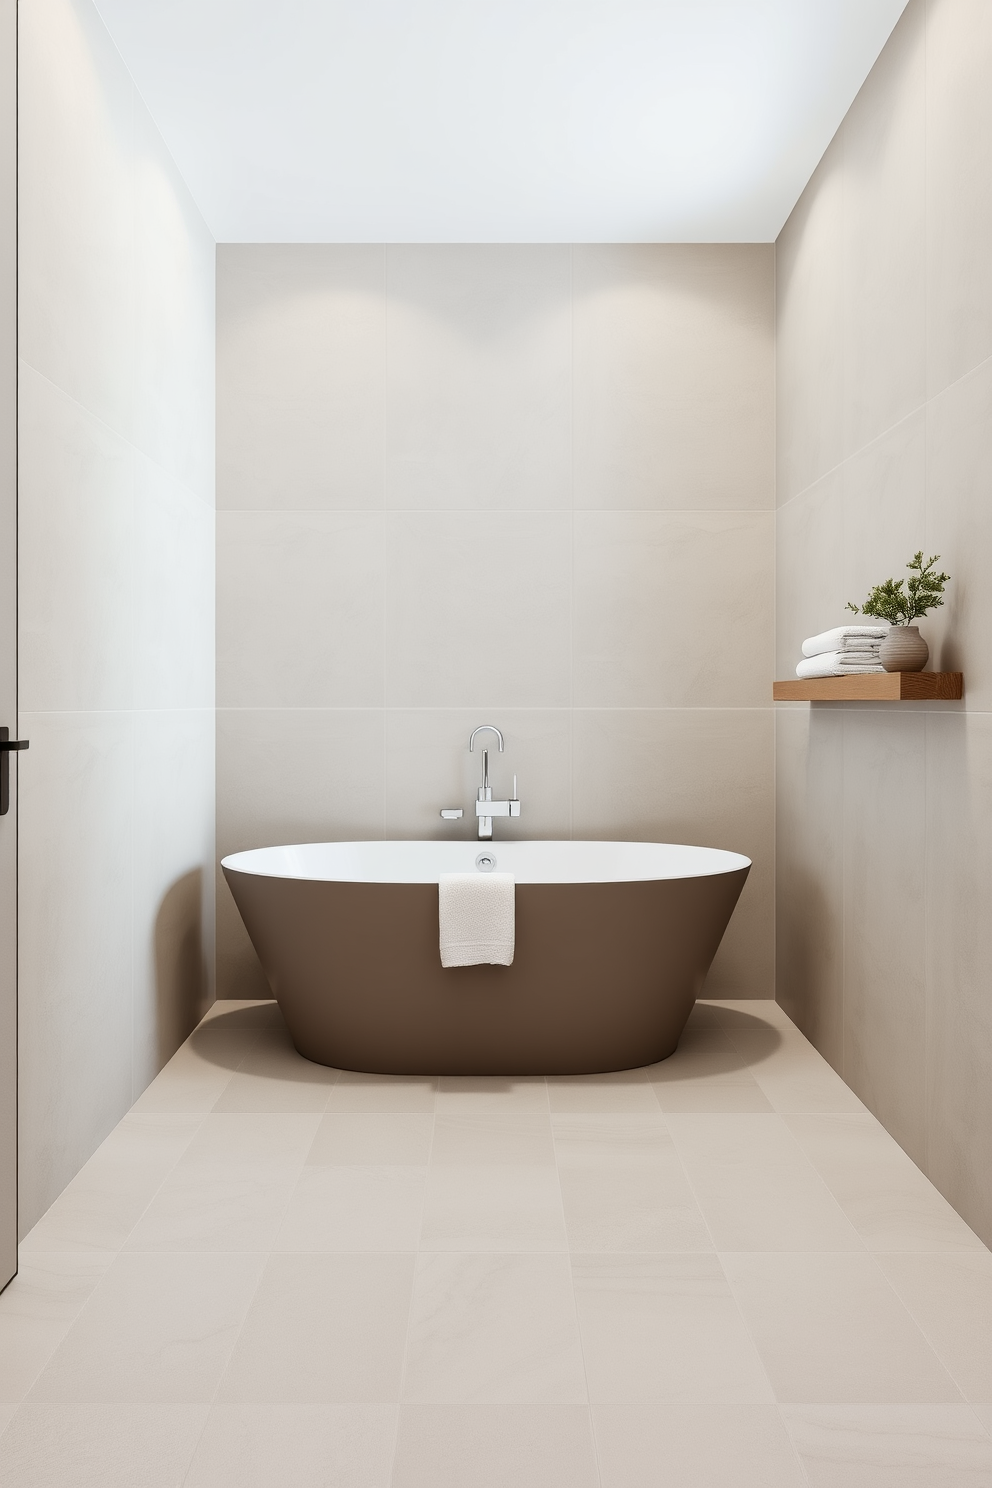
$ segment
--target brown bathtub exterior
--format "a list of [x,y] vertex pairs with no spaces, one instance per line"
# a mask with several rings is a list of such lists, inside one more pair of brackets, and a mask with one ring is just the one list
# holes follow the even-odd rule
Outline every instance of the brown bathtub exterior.
[[625,882],[516,884],[516,953],[511,967],[441,968],[438,945],[438,891],[436,883],[374,883],[265,876],[224,867],[224,873],[299,1053],[314,1062],[351,1070],[395,1074],[527,1075],[603,1072],[651,1064],[673,1053],[746,880],[748,867],[705,876]]

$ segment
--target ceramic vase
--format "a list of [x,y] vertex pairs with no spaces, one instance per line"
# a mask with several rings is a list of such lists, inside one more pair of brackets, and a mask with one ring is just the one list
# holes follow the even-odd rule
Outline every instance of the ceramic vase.
[[879,657],[882,666],[888,672],[906,672],[919,671],[923,669],[929,657],[929,648],[916,625],[901,625],[891,627],[881,643]]

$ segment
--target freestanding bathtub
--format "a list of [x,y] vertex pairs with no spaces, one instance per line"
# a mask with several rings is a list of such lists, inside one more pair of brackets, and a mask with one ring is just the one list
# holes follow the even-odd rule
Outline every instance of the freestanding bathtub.
[[[311,1061],[352,1070],[401,1074],[554,1074],[599,1072],[646,1065],[672,1054],[742,890],[751,862],[739,854],[700,847],[634,842],[545,841],[478,843],[368,841],[280,846],[237,853],[222,860],[223,871],[298,1051]],[[439,956],[438,877],[441,872],[480,871],[476,859],[516,878],[516,941],[513,965],[442,969]]]

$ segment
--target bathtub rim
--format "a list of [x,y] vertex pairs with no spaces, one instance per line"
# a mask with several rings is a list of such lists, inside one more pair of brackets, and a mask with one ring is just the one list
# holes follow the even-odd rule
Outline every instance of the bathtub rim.
[[[531,886],[660,882],[719,876],[751,869],[752,859],[734,851],[691,844],[622,839],[554,839],[488,841],[462,840],[451,842],[434,839],[357,839],[325,840],[251,848],[225,855],[219,862],[223,872],[290,881],[402,886],[437,883],[439,873],[475,870],[479,854],[493,854],[499,871],[512,872],[517,884]],[[527,848],[537,849],[535,856],[540,859],[542,848],[567,854],[574,848],[578,857],[610,856],[610,849],[643,859],[639,872],[632,863],[624,871],[598,872],[593,866],[580,875],[547,872],[537,876],[524,865],[505,862]],[[313,855],[319,849],[373,851],[383,859],[383,871],[375,874],[357,869],[347,870],[347,864],[331,865],[337,871],[303,871],[303,865],[287,863],[284,854]],[[424,865],[401,876],[396,870],[386,876],[390,848],[398,856],[410,860],[419,848],[425,856],[444,857],[453,861]],[[647,871],[651,850],[672,855],[668,865],[660,862]]]

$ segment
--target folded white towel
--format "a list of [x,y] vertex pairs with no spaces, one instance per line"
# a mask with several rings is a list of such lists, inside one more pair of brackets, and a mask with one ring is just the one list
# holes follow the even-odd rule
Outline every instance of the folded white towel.
[[835,652],[818,655],[800,662],[795,669],[797,677],[804,679],[865,673],[873,673],[885,671],[879,662],[852,658],[848,653]]
[[515,881],[510,873],[442,873],[439,878],[439,935],[442,967],[456,967],[482,964],[509,965],[513,963],[515,940]]
[[880,642],[888,632],[889,625],[839,626],[838,627],[805,640],[802,646],[803,655],[807,658],[844,649],[848,641],[868,639]]

